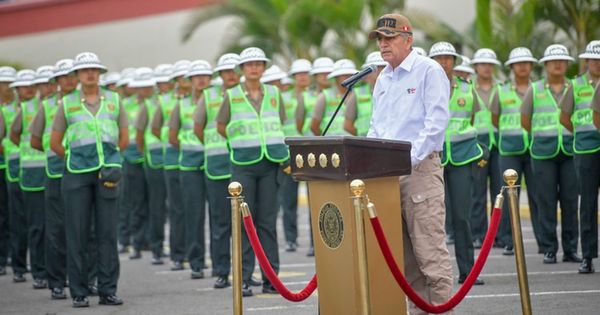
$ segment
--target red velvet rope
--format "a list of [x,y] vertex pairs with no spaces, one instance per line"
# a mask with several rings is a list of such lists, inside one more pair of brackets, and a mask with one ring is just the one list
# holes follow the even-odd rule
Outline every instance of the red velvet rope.
[[315,274],[305,288],[301,292],[296,293],[289,291],[285,285],[281,281],[278,276],[272,268],[257,235],[255,227],[251,216],[245,216],[243,220],[245,228],[248,238],[260,265],[268,279],[275,289],[279,292],[281,296],[290,301],[295,302],[299,302],[308,298],[314,292],[317,287],[317,277]]
[[479,255],[464,283],[459,289],[446,303],[438,305],[433,305],[427,302],[414,291],[400,270],[391,251],[378,218],[376,217],[370,219],[372,226],[380,248],[389,268],[398,284],[414,304],[425,312],[437,314],[446,312],[454,308],[461,302],[472,287],[484,266],[487,258],[491,249],[497,232],[501,217],[501,209],[495,207],[493,210],[489,228],[486,235]]

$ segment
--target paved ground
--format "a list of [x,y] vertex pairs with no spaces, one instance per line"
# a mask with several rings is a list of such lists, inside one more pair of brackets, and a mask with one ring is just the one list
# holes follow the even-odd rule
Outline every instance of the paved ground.
[[[118,294],[126,301],[122,307],[99,306],[96,298],[91,298],[91,308],[81,310],[72,308],[70,301],[52,301],[48,290],[32,290],[29,274],[27,283],[13,284],[11,274],[0,277],[0,314],[227,314],[231,314],[231,289],[216,290],[212,288],[214,279],[190,280],[188,270],[177,272],[170,271],[168,265],[151,267],[149,253],[145,252],[142,260],[130,261],[126,255],[121,255],[121,275]],[[542,256],[538,254],[529,221],[523,218],[523,227],[532,303],[534,314],[600,314],[600,272],[592,275],[580,275],[576,272],[578,264],[560,262],[563,253],[558,254],[559,263],[554,265],[542,265]],[[521,310],[514,257],[501,256],[501,249],[494,249],[491,254],[481,277],[487,284],[474,288],[456,310],[456,314],[519,314]],[[300,211],[300,247],[297,253],[286,253],[281,245],[280,255],[282,263],[281,278],[293,290],[301,290],[314,273],[314,260],[305,256],[308,242],[307,233],[308,226],[307,207],[302,207]],[[257,294],[253,297],[244,299],[245,314],[317,314],[318,297],[314,296],[301,303],[287,302],[278,296]],[[278,236],[283,244],[281,229]]]

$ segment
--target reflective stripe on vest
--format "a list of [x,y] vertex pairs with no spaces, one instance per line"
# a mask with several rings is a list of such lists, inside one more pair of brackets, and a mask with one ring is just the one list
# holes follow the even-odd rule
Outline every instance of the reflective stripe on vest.
[[493,100],[494,96],[497,91],[495,84],[490,92],[490,96],[487,103],[483,101],[476,89],[474,90],[478,99],[480,109],[475,115],[474,122],[474,126],[478,134],[478,138],[482,140],[490,150],[496,145],[495,140],[495,132],[497,132],[496,128],[492,125],[492,114],[489,108],[489,104]]
[[204,148],[202,142],[199,140],[194,132],[194,128],[193,113],[196,108],[191,95],[190,96],[180,99],[179,103],[180,123],[180,129],[178,133],[178,137],[180,145],[179,162],[179,166],[180,170],[189,171],[199,170],[204,168]]
[[507,156],[524,154],[528,148],[528,134],[522,127],[520,110],[522,102],[517,93],[514,86],[510,83],[506,83],[498,88],[498,95],[500,111],[499,120],[499,142],[498,146],[500,154],[503,156]]
[[356,98],[356,103],[357,115],[354,124],[358,136],[366,136],[369,130],[372,113],[372,95],[369,84],[366,84],[361,86],[354,90]]
[[155,114],[159,108],[157,101],[153,98],[150,98],[143,101],[146,108],[148,121],[146,128],[144,132],[144,150],[146,165],[153,169],[159,169],[163,167],[164,163],[164,145],[161,140],[155,136],[152,132],[151,123],[153,119]]
[[306,91],[303,93],[304,103],[304,122],[302,131],[303,135],[307,136],[311,136],[313,135],[310,129],[311,122],[318,94],[313,91]]
[[227,141],[217,130],[216,118],[223,102],[223,91],[221,87],[216,86],[203,91],[206,115],[206,124],[204,129],[205,169],[206,176],[211,180],[221,180],[231,178],[230,167],[230,163],[229,150],[227,145]]
[[594,153],[600,150],[600,134],[593,123],[593,111],[591,107],[591,102],[594,96],[594,88],[590,81],[587,80],[587,75],[584,74],[572,80],[573,88],[574,105],[573,112],[571,116],[571,120],[573,124],[574,134],[574,152],[578,154],[587,154]]
[[126,161],[130,163],[135,164],[143,163],[144,157],[141,152],[138,151],[136,143],[136,121],[140,111],[141,106],[138,101],[137,95],[133,95],[122,100],[122,105],[127,117],[128,125],[129,140],[129,144],[126,149],[122,152],[124,157]]
[[161,128],[161,140],[164,147],[163,155],[164,169],[179,169],[179,151],[169,143],[168,136],[168,123],[171,114],[177,103],[178,98],[173,92],[163,94],[158,97],[163,120],[163,124]]
[[[332,87],[327,89],[322,92],[325,98],[325,106],[321,122],[320,129],[323,133],[328,124],[341,100],[341,96],[338,93],[337,87]],[[326,135],[350,135],[343,128],[344,124],[345,114],[345,105],[342,105],[336,116],[333,121]]]
[[[43,101],[43,107],[45,123],[44,126],[44,132],[42,136],[42,146],[46,155],[46,175],[50,178],[61,178],[64,171],[64,160],[56,155],[56,154],[50,147],[50,142],[53,122],[59,106],[62,106],[62,96],[59,100],[58,95],[56,95]],[[66,138],[63,138],[63,146],[66,145]]]
[[22,123],[19,148],[20,158],[20,166],[19,183],[22,190],[27,191],[40,191],[44,189],[44,185],[45,173],[44,168],[46,164],[46,157],[44,153],[31,147],[31,134],[29,130],[30,125],[34,118],[39,106],[39,100],[35,98],[31,100],[20,103]]
[[296,91],[295,89],[291,89],[281,94],[283,99],[286,116],[286,119],[283,125],[283,132],[286,137],[296,137],[300,135],[296,127],[295,114],[297,107],[298,103]]
[[[5,136],[2,140],[2,144],[4,149],[4,157],[8,170],[4,173],[6,173],[6,177],[9,182],[17,182],[19,178],[19,146],[15,145],[9,138]],[[16,101],[13,101],[12,103],[2,106],[2,112],[5,124],[5,134],[8,135],[10,134],[10,128],[12,125],[17,113],[17,107],[18,105]]]

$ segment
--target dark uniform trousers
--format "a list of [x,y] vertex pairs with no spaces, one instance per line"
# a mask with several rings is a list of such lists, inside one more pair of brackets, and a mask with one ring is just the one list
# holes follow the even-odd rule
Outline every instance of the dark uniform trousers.
[[283,213],[283,224],[286,242],[297,243],[297,238],[298,234],[297,227],[298,192],[299,183],[293,179],[291,175],[286,174],[281,169],[278,173],[278,182],[279,184],[278,197]]
[[97,248],[97,268],[98,294],[103,295],[110,295],[116,293],[119,276],[119,261],[117,249],[117,207],[119,191],[117,187],[110,188],[102,185],[98,179],[98,171],[79,174],[65,173],[62,182],[62,189],[65,205],[65,218],[67,253],[67,269],[70,291],[72,297],[89,295],[88,285],[89,281],[88,241],[92,222],[94,222],[96,244]]
[[48,284],[50,288],[63,288],[66,284],[66,248],[65,225],[65,212],[63,198],[61,192],[61,178],[46,178],[44,195],[45,199],[45,212],[46,225],[45,229],[46,235],[46,267]]
[[[471,219],[473,239],[483,240],[487,232],[488,224],[488,195],[492,205],[503,184],[502,176],[499,165],[499,153],[496,147],[489,151],[491,152],[487,164],[483,167],[477,167],[476,169],[475,180],[473,184],[473,191],[474,195],[473,200],[473,211]],[[489,180],[489,190],[488,187],[488,178]]]
[[146,182],[143,163],[131,163],[124,160],[123,165],[124,175],[122,185],[122,194],[120,198],[119,216],[120,236],[120,243],[123,245],[129,245],[131,237],[133,241],[133,247],[137,250],[141,250],[143,245],[147,243],[145,224],[148,219],[149,214],[146,189]]
[[[249,207],[259,239],[273,269],[278,273],[279,267],[279,257],[277,241],[276,225],[278,209],[277,194],[277,174],[280,165],[264,159],[255,164],[244,166],[232,165],[232,181],[236,181],[242,184],[244,198]],[[243,262],[242,271],[244,280],[250,280],[255,267],[255,257],[244,228],[242,230],[242,242]],[[262,277],[263,281],[268,281],[263,271]]]
[[583,258],[591,259],[598,257],[598,190],[600,186],[600,151],[592,154],[575,154],[574,160],[581,197],[580,206],[580,222],[581,244]]
[[27,215],[28,237],[31,271],[32,275],[34,279],[46,279],[45,254],[45,230],[44,191],[23,191],[23,200]]
[[460,277],[466,277],[470,271],[474,263],[474,250],[470,224],[471,224],[471,215],[473,204],[473,191],[474,175],[477,170],[476,161],[468,164],[460,166],[456,166],[449,164],[444,167],[445,197],[446,211],[451,214],[451,222],[454,229],[455,243],[455,253]]
[[182,196],[179,173],[179,170],[165,170],[165,174],[167,197],[169,220],[170,228],[169,233],[170,252],[171,260],[175,262],[183,262],[185,255],[185,213],[184,213]]
[[[501,173],[508,169],[513,169],[519,174],[519,180],[517,184],[526,182],[527,187],[527,194],[530,214],[534,235],[539,248],[541,230],[539,222],[539,212],[537,204],[535,200],[535,181],[534,181],[529,153],[524,153],[526,154],[511,156],[501,156],[499,164]],[[510,218],[510,208],[507,194],[506,199],[503,204],[502,213],[502,218],[497,235],[496,239],[506,246],[513,246],[512,232]],[[521,187],[517,188],[519,198],[521,191]]]
[[181,193],[183,197],[183,203],[185,223],[185,239],[186,257],[193,271],[201,271],[205,266],[205,235],[206,205],[206,189],[204,175],[204,171],[179,171],[181,187]]
[[23,201],[23,193],[18,182],[7,182],[8,191],[9,213],[10,245],[12,265],[13,272],[23,274],[27,272],[27,262],[28,236],[27,217]]
[[7,183],[5,177],[5,169],[0,169],[0,267],[5,267],[7,264],[8,255],[10,254],[9,247],[10,234],[9,229],[9,213],[8,200]]
[[149,224],[150,235],[149,239],[150,247],[154,257],[159,257],[163,254],[164,231],[166,216],[166,202],[165,179],[165,174],[163,169],[154,169],[146,166],[145,171],[146,185],[148,194]]
[[532,159],[532,166],[535,189],[535,196],[539,211],[540,235],[540,250],[544,253],[556,253],[558,250],[558,242],[556,233],[557,223],[557,202],[560,201],[561,215],[561,237],[563,252],[568,253],[577,253],[578,235],[577,210],[578,195],[577,178],[575,174],[575,170],[573,158],[560,153],[555,158],[544,160]]
[[206,177],[206,189],[209,205],[209,212],[213,222],[210,230],[212,248],[214,257],[212,261],[212,266],[214,273],[218,276],[229,276],[231,263],[230,258],[231,219],[231,207],[230,202],[227,198],[229,197],[228,190],[229,179],[217,180],[211,180]]

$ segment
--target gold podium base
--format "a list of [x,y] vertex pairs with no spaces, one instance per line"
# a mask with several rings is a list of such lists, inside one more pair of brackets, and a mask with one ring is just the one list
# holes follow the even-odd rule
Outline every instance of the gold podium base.
[[[315,252],[320,314],[325,315],[361,315],[362,303],[359,294],[359,278],[357,260],[357,249],[358,241],[356,235],[354,209],[350,187],[350,181],[328,181],[316,180],[308,182],[311,222]],[[366,240],[366,250],[368,265],[369,291],[368,301],[370,314],[375,315],[396,314],[407,314],[405,295],[394,279],[381,253],[376,240],[366,210],[363,217]],[[378,215],[385,231],[389,244],[400,267],[403,267],[403,247],[399,179],[395,176],[364,180],[368,197],[377,207]],[[342,218],[336,221],[335,211],[331,208],[338,208]]]

